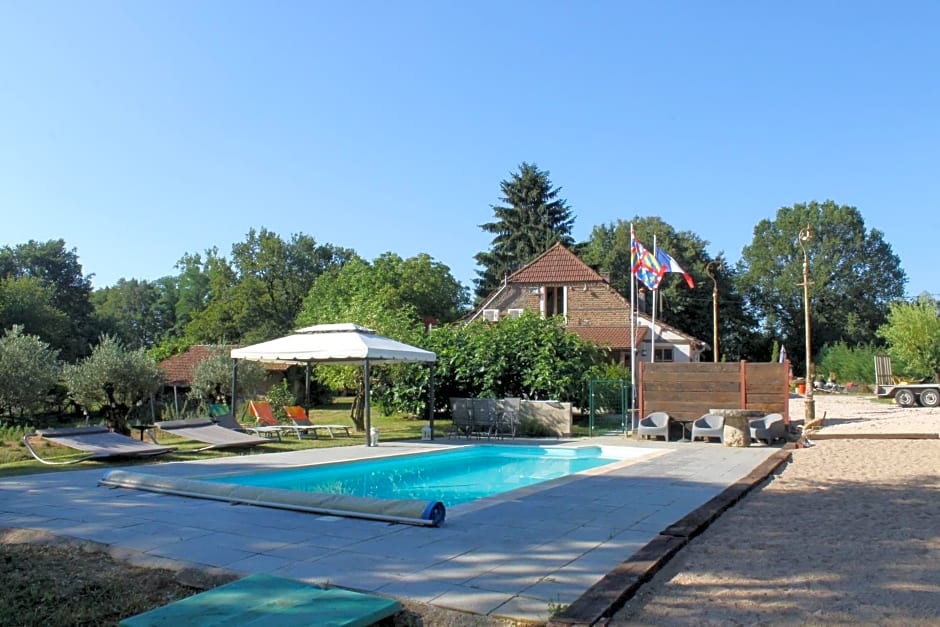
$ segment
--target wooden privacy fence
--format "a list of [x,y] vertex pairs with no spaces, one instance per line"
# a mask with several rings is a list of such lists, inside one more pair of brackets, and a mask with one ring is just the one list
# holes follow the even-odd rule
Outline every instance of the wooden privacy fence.
[[662,411],[679,420],[692,420],[698,418],[713,408],[737,408],[760,411],[766,413],[781,413],[789,425],[789,362],[771,363],[741,361],[716,363],[700,362],[680,363],[664,362],[640,364],[638,387],[638,406],[640,417],[655,411]]

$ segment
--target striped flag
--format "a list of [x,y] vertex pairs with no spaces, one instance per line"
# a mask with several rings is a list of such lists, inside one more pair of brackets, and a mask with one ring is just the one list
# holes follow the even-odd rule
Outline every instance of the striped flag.
[[631,270],[644,285],[651,290],[656,290],[662,277],[661,266],[656,257],[637,240],[631,227]]
[[682,273],[689,287],[694,289],[695,284],[691,276],[669,255],[657,246],[655,250],[655,256],[659,264],[659,274],[661,278],[664,273],[671,272]]

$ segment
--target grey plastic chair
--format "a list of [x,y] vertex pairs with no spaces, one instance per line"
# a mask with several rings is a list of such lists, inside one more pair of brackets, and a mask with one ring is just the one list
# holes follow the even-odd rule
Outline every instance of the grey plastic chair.
[[497,420],[497,408],[496,399],[490,398],[473,398],[471,401],[471,425],[470,435],[480,438],[485,437],[489,438],[493,435]]
[[761,418],[753,419],[749,423],[750,436],[752,440],[763,441],[769,446],[778,439],[786,440],[787,434],[782,414],[776,413],[771,413]]
[[496,437],[501,438],[508,434],[511,438],[515,439],[521,408],[521,398],[513,397],[508,397],[501,400],[497,419],[493,426],[493,433]]
[[640,420],[638,427],[637,434],[640,439],[645,436],[650,437],[664,436],[665,441],[669,442],[669,436],[670,416],[665,412],[653,412]]
[[697,437],[706,440],[710,437],[716,437],[723,443],[724,421],[724,417],[713,414],[705,414],[692,423],[691,434],[691,441],[695,441]]

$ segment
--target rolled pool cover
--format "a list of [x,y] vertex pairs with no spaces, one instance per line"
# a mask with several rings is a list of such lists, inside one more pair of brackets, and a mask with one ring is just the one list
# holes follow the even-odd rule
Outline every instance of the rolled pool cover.
[[444,522],[446,511],[443,502],[411,499],[382,499],[307,492],[275,488],[268,488],[182,478],[158,476],[121,470],[110,470],[105,473],[98,483],[110,487],[120,487],[242,504],[247,504],[331,515],[362,518],[417,525],[438,527]]

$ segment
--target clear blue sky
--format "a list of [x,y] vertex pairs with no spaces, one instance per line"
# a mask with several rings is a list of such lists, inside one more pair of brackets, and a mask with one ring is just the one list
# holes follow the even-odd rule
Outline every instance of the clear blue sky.
[[907,294],[940,293],[937,246],[940,233],[940,3],[930,1],[678,2],[500,0],[239,2],[229,1],[0,1],[0,246],[62,237],[100,288],[125,277],[151,280],[173,273],[180,257],[216,246],[224,255],[252,229],[268,228],[286,239],[296,232],[354,250],[369,260],[388,250],[407,258],[426,251],[469,288],[477,274],[473,255],[489,247],[491,236],[478,227],[492,218],[501,182],[527,160],[548,171],[575,214],[574,239],[586,240],[593,226],[639,215],[658,215],[678,230],[694,231],[734,262],[753,237],[753,227],[785,205],[827,199],[859,208],[868,228],[881,230],[908,274]]

